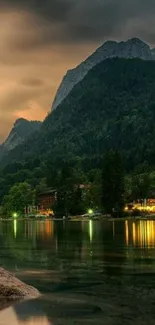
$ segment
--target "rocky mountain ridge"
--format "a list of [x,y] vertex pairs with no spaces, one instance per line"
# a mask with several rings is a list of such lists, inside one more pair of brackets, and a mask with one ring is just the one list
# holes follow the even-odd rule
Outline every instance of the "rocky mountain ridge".
[[4,152],[9,151],[13,149],[20,144],[33,132],[39,129],[41,122],[39,121],[29,121],[23,118],[20,118],[15,121],[15,122],[12,129],[9,134],[6,140],[1,144],[0,149],[1,153]]
[[155,119],[155,61],[136,59],[113,58],[104,60],[90,70],[83,80],[77,84],[57,109],[50,113],[42,124],[38,132],[32,135],[13,150],[10,151],[1,161],[2,168],[13,161],[18,162],[26,162],[28,159],[33,161],[35,157],[39,158],[42,163],[50,161],[50,166],[60,166],[63,161],[70,161],[75,160],[78,156],[85,169],[101,168],[102,159],[105,150],[113,148],[122,152],[127,170],[132,171],[135,167],[145,163],[150,166],[154,166],[155,160],[155,131],[154,127]]
[[59,87],[52,105],[52,110],[57,108],[57,107],[67,96],[76,84],[80,82],[86,75],[90,70],[94,66],[106,59],[116,57],[129,59],[135,58],[139,58],[143,60],[155,60],[155,50],[151,50],[149,46],[138,38],[132,38],[125,42],[123,41],[119,43],[115,41],[107,41],[101,46],[91,55],[83,62],[73,69],[68,71],[64,77]]

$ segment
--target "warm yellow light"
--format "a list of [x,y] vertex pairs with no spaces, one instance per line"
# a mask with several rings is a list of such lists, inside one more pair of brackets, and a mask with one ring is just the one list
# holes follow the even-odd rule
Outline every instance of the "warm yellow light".
[[89,220],[89,232],[90,242],[92,242],[93,234],[93,224],[92,220]]
[[[136,203],[138,204],[133,204],[133,206],[132,210],[137,210],[141,211],[154,212],[155,210],[155,205],[151,205],[141,206],[143,205]],[[125,212],[127,209],[127,207],[125,207]]]
[[127,247],[129,243],[129,231],[128,222],[126,219],[125,224],[125,230],[126,242]]
[[14,236],[16,239],[17,231],[17,220],[14,220]]
[[155,221],[151,220],[140,220],[140,221],[132,223],[132,227],[129,227],[129,223],[127,220],[125,223],[125,227],[126,243],[128,246],[132,237],[132,242],[134,246],[137,245],[140,247],[154,247],[155,243]]
[[132,224],[132,228],[133,242],[135,246],[136,238],[136,230],[135,223]]
[[18,216],[18,215],[15,211],[13,214],[14,219],[15,218],[19,217]]

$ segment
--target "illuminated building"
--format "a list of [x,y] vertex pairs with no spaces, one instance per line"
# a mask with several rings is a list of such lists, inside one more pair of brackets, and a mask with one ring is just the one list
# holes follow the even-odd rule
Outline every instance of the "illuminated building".
[[55,202],[56,198],[56,191],[54,190],[50,190],[46,191],[42,193],[41,192],[38,196],[39,200],[39,205],[40,209],[46,210],[50,209]]
[[43,192],[38,195],[38,199],[39,203],[38,205],[39,209],[39,213],[42,214],[51,215],[53,214],[52,207],[54,204],[56,200],[56,190],[52,189],[50,189],[48,190]]
[[125,208],[125,211],[131,211],[136,210],[150,212],[150,213],[155,212],[155,199],[146,199],[148,200],[143,200],[141,203],[140,201],[136,202],[128,203]]

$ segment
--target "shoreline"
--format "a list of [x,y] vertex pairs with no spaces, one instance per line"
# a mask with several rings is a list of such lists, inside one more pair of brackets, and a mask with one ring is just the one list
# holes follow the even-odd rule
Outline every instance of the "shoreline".
[[51,218],[47,217],[43,218],[32,218],[28,217],[8,218],[0,218],[0,221],[4,221],[2,222],[8,221],[12,222],[13,221],[63,221],[74,222],[81,221],[85,222],[92,221],[117,221],[140,220],[155,220],[155,215],[146,215],[142,216],[138,216],[120,217],[116,218],[112,217],[91,218],[76,217],[72,217],[68,219],[58,218]]

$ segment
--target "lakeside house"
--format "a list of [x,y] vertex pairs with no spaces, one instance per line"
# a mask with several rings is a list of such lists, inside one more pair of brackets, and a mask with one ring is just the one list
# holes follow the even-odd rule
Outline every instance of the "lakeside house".
[[149,212],[152,213],[150,212],[155,212],[155,200],[154,198],[151,198],[147,199],[134,201],[132,202],[127,204],[125,208],[126,211],[136,210]]
[[[55,203],[57,199],[57,193],[56,189],[48,188],[48,189],[38,194],[38,206],[37,208],[38,214],[43,215],[50,216],[54,214],[52,208]],[[82,184],[78,185],[75,185],[75,189],[79,187],[82,191],[87,190],[88,190],[92,187],[91,186],[90,184]]]
[[38,209],[37,209],[39,214],[49,216],[53,215],[52,205],[53,206],[55,204],[56,200],[57,193],[55,189],[52,189],[50,188],[38,194]]

